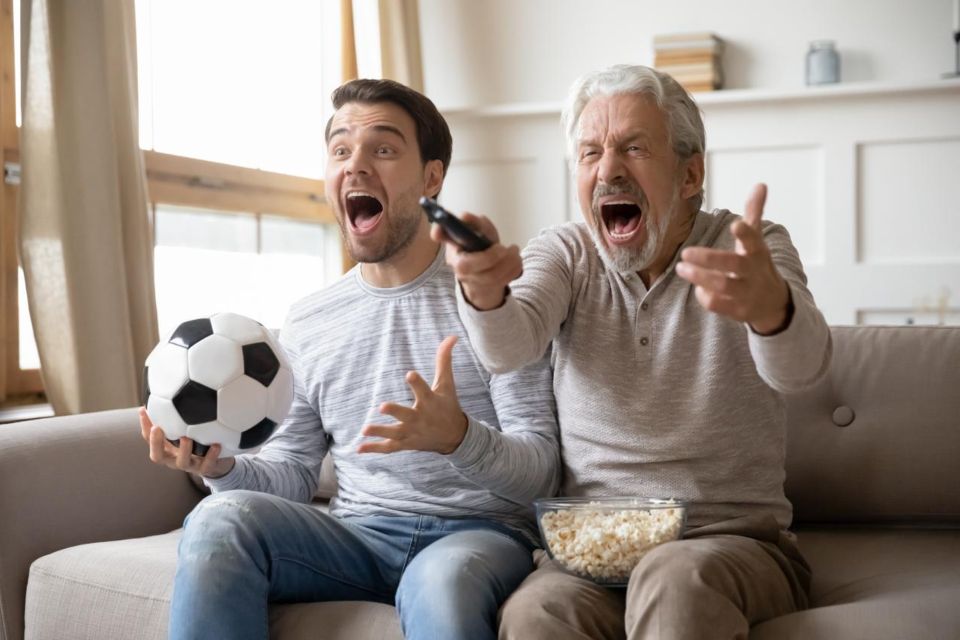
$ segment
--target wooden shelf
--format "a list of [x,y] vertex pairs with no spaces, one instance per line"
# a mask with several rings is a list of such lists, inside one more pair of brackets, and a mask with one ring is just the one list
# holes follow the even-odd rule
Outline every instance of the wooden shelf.
[[[940,92],[960,92],[960,77],[920,82],[854,82],[812,87],[800,87],[784,89],[734,89],[694,93],[694,98],[701,107],[773,103],[878,96],[898,94],[918,94]],[[452,118],[488,118],[558,116],[563,108],[562,102],[531,102],[527,103],[513,103],[476,107],[465,106],[441,108],[442,115]]]

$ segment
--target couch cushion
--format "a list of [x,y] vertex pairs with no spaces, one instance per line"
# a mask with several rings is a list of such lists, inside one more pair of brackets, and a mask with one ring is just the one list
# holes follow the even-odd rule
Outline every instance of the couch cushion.
[[960,524],[960,486],[954,474],[960,452],[960,327],[860,327],[832,327],[834,350],[830,374],[812,390],[787,397],[786,493],[794,506],[796,523],[934,522]]
[[[167,534],[142,538],[83,545],[62,550],[38,559],[31,567],[27,589],[25,619],[25,639],[30,640],[99,640],[115,638],[162,639],[167,637],[169,609],[176,563],[177,547],[182,532],[178,530]],[[403,640],[394,607],[377,603],[355,602],[329,602],[277,606],[271,607],[271,637],[284,640],[315,639],[319,628],[324,630],[323,637],[330,640]]]
[[876,640],[944,640],[960,636],[960,531],[888,529],[872,530],[861,529],[800,531],[798,535],[800,547],[813,568],[812,609],[771,620],[752,628],[750,640],[795,640],[814,638],[868,638]]

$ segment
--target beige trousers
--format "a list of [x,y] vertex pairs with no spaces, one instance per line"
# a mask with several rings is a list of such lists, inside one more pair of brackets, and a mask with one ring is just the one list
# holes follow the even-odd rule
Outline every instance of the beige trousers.
[[669,640],[746,639],[751,625],[807,607],[810,572],[791,535],[780,530],[774,519],[749,517],[717,523],[685,532],[684,539],[661,545],[647,554],[635,568],[626,589],[605,588],[566,573],[542,551],[536,552],[537,568],[520,586],[501,608],[500,640],[595,640],[632,639]]

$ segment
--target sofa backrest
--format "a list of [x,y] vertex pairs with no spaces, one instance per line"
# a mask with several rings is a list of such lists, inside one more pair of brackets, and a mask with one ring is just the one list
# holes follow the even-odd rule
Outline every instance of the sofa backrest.
[[960,382],[960,327],[833,327],[833,358],[829,375],[814,388],[787,398],[788,419],[786,476],[786,492],[794,507],[794,523],[899,523],[960,526]]

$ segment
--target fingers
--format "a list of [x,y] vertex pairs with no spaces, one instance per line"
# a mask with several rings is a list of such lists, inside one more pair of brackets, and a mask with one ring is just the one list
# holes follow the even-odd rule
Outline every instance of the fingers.
[[519,247],[502,245],[496,228],[490,220],[485,217],[464,212],[460,217],[463,222],[479,231],[492,241],[493,245],[484,251],[470,252],[464,251],[448,238],[442,230],[435,228],[431,229],[431,238],[439,242],[445,242],[446,261],[451,266],[467,300],[477,309],[484,310],[496,308],[503,303],[506,289],[510,282],[520,277],[523,270]]
[[360,433],[364,436],[381,438],[379,440],[369,441],[361,443],[357,448],[357,453],[390,453],[406,449],[403,443],[405,433],[402,427],[398,425],[369,424],[364,427]]
[[742,296],[747,284],[742,280],[717,270],[702,268],[686,262],[681,262],[676,265],[678,275],[708,292],[725,296]]
[[[460,220],[473,229],[480,232],[485,236],[495,245],[499,243],[499,234],[496,228],[490,220],[484,216],[473,214],[468,212],[464,212],[459,216]],[[460,252],[462,251],[439,224],[432,224],[430,232],[430,237],[436,242],[446,243],[448,247]]]
[[220,475],[217,466],[222,447],[218,443],[210,446],[200,463],[198,471],[201,475],[208,476]]
[[190,470],[191,466],[191,460],[193,445],[192,439],[182,436],[179,440],[177,451],[175,456],[176,460],[176,465],[179,469],[186,470]]
[[755,186],[753,191],[746,204],[745,213],[744,218],[749,225],[759,230],[767,195],[767,187],[764,183],[760,183]]
[[458,340],[458,336],[449,336],[442,341],[437,350],[435,368],[435,375],[432,387],[433,390],[439,390],[448,391],[455,388],[455,384],[452,367],[452,352]]
[[414,395],[415,401],[414,406],[425,401],[432,392],[432,390],[421,376],[415,371],[411,371],[406,374],[405,379],[408,385],[411,389]]
[[752,226],[743,220],[737,220],[731,226],[731,232],[737,240],[736,252],[742,255],[757,253],[765,250],[766,245],[763,240],[762,233],[759,227],[759,221],[757,227]]
[[695,295],[701,305],[706,309],[712,312],[727,316],[742,322],[745,318],[745,314],[742,305],[735,299],[716,292],[712,292],[698,285],[695,289]]
[[145,407],[140,407],[138,413],[142,438],[149,443],[150,441],[150,434],[153,424],[146,412]]
[[401,422],[411,421],[415,419],[418,413],[412,408],[402,405],[394,403],[383,403],[379,410],[382,415],[388,415]]
[[748,270],[747,259],[743,256],[729,251],[698,247],[691,247],[683,250],[680,257],[684,263],[708,269],[713,269],[721,272],[741,275]]
[[452,258],[448,253],[449,262],[460,279],[466,279],[486,278],[501,281],[505,284],[520,276],[522,272],[522,262],[519,248],[515,245],[505,246],[497,244],[488,249],[480,252],[465,252],[458,250]]
[[161,428],[157,426],[153,426],[149,432],[148,441],[150,445],[149,450],[149,457],[152,462],[163,464],[166,462],[166,440],[163,432]]
[[381,440],[377,441],[365,442],[358,446],[357,452],[362,454],[365,453],[391,453],[403,450],[405,449],[397,440]]
[[486,236],[491,242],[495,244],[499,243],[499,234],[494,224],[485,216],[473,214],[469,212],[463,212],[460,216],[461,221]]
[[369,424],[364,426],[361,431],[361,435],[371,437],[375,437],[392,440],[403,440],[405,435],[402,425],[396,424],[389,425],[383,424]]

